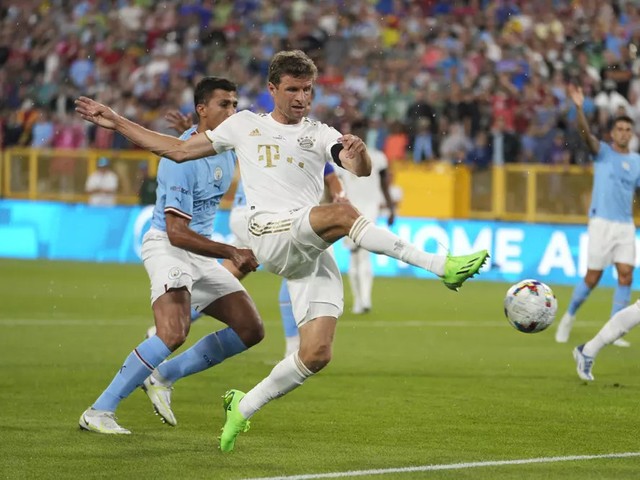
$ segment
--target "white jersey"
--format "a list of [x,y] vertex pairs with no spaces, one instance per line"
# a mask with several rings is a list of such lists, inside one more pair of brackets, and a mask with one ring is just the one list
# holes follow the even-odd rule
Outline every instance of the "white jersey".
[[341,135],[338,131],[323,123],[305,118],[297,125],[285,125],[274,120],[270,114],[258,114],[248,111],[242,111],[233,115],[220,124],[215,130],[209,130],[205,132],[216,152],[234,149],[238,158],[240,170],[248,205],[259,211],[280,212],[318,204],[324,188],[324,171],[325,163],[331,160],[331,149]]
[[380,183],[380,172],[388,168],[388,161],[386,156],[382,151],[375,149],[368,149],[372,164],[372,170],[370,175],[365,177],[359,177],[346,170],[340,170],[340,177],[343,183],[346,196],[353,205],[369,220],[375,221],[382,203],[384,199]]

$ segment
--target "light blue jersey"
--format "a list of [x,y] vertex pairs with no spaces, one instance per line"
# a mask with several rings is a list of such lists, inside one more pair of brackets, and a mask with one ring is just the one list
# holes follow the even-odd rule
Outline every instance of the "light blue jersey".
[[[166,211],[190,220],[190,228],[197,233],[209,238],[213,232],[214,218],[222,197],[227,191],[231,183],[236,163],[236,157],[234,151],[227,151],[220,154],[182,163],[177,163],[165,158],[160,159],[157,177],[158,184],[157,191],[157,197],[152,220],[152,227],[162,231],[166,231]],[[196,132],[197,126],[193,126],[181,135],[180,139],[187,139]]]
[[238,207],[242,207],[246,205],[246,198],[242,181],[238,181],[233,203],[232,208]]
[[601,141],[599,152],[595,159],[592,198],[589,214],[590,218],[597,217],[611,221],[627,223],[633,222],[632,208],[635,189],[640,185],[640,155],[636,153],[621,154],[617,152],[609,145]]

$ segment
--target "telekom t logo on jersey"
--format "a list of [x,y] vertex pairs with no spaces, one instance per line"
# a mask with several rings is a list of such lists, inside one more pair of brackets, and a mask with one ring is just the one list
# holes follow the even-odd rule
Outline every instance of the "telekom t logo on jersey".
[[[275,162],[280,161],[280,146],[275,144],[258,144],[258,162],[265,162],[265,168],[271,168],[276,166]],[[300,168],[304,168],[304,162],[295,162],[293,157],[287,157],[286,160],[288,163],[292,164],[296,163]]]
[[280,149],[279,145],[269,144],[258,144],[258,160],[261,162],[266,161],[266,168],[271,168],[275,166],[274,162],[280,160]]

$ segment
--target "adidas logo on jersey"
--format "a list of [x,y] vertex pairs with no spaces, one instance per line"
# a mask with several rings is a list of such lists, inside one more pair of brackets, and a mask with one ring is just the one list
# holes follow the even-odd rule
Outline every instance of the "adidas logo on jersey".
[[257,128],[255,129],[249,133],[249,136],[260,136],[261,134],[260,132]]

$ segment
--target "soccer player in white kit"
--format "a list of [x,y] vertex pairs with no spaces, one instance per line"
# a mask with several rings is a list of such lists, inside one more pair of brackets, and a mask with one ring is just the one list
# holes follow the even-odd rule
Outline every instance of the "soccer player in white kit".
[[339,166],[357,175],[370,175],[371,161],[362,139],[352,135],[342,135],[333,128],[305,117],[317,71],[313,61],[301,50],[277,52],[269,65],[268,88],[274,99],[274,110],[268,114],[240,111],[222,123],[217,129],[196,135],[185,141],[151,131],[119,115],[108,107],[85,97],[76,99],[76,110],[84,119],[103,127],[116,130],[140,146],[162,156],[181,162],[232,149],[238,157],[249,210],[247,217],[251,247],[260,263],[268,270],[287,278],[294,313],[300,334],[300,349],[278,363],[267,377],[245,394],[238,390],[229,390],[224,396],[226,419],[220,439],[221,451],[232,451],[238,434],[249,428],[249,418],[267,403],[290,392],[329,363],[337,320],[343,309],[343,289],[340,273],[329,246],[346,235],[362,248],[392,257],[425,269],[441,277],[448,288],[456,290],[468,279],[478,272],[488,257],[486,249],[466,256],[434,255],[415,248],[387,230],[376,227],[347,202],[318,205],[323,187],[323,172],[325,163],[332,160]]
[[[635,190],[640,184],[640,155],[629,150],[633,121],[628,117],[618,117],[613,120],[611,129],[612,145],[597,140],[590,132],[587,120],[582,109],[584,99],[581,89],[570,84],[569,94],[577,109],[578,126],[582,137],[595,157],[592,200],[589,212],[587,272],[583,281],[575,287],[568,309],[559,322],[555,337],[557,343],[567,343],[578,309],[597,285],[605,268],[614,264],[618,275],[618,282],[614,292],[611,314],[613,316],[630,303],[631,287],[636,257],[635,244],[635,228],[632,209]],[[617,340],[620,346],[629,346],[621,338]]]
[[[353,204],[368,221],[375,222],[380,214],[380,208],[383,200],[389,213],[387,220],[388,227],[393,224],[395,217],[395,207],[389,191],[388,160],[385,154],[381,151],[368,146],[369,153],[372,165],[372,172],[369,176],[359,177],[345,170],[341,171],[340,177],[343,183],[346,197]],[[353,298],[352,314],[361,314],[369,312],[372,307],[373,271],[370,252],[347,240],[346,245],[350,252],[350,260],[348,276]],[[366,136],[366,121],[356,121],[351,126],[351,133],[361,138]]]

